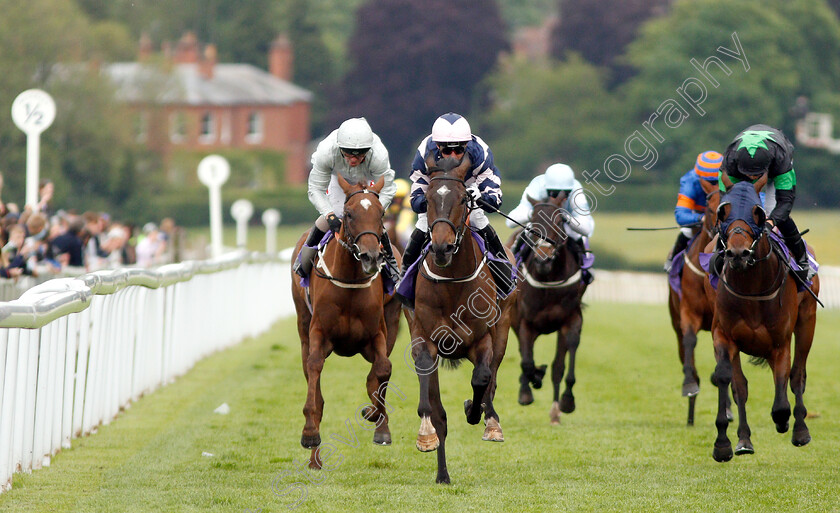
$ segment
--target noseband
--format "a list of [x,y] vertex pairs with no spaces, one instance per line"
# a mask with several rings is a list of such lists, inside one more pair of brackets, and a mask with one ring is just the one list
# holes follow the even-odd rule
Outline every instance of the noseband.
[[[348,242],[336,237],[339,244],[351,253],[356,260],[360,260],[361,250],[357,243],[358,239],[367,234],[373,235],[376,239],[378,245],[381,244],[381,234],[385,227],[380,219],[380,233],[368,230],[360,232],[354,235],[349,231],[349,224],[345,219],[344,226],[344,235]],[[379,194],[366,188],[347,195],[344,204],[346,206],[348,201],[354,196],[358,194],[372,194],[379,200]]]
[[[463,217],[459,226],[456,225],[446,217],[439,217],[432,221],[429,226],[429,232],[430,236],[435,225],[441,222],[449,225],[455,234],[455,249],[454,253],[457,253],[460,248],[463,238],[467,228],[466,221],[468,214],[468,210],[465,208]],[[439,176],[430,178],[430,181],[440,181],[444,180],[455,181],[465,187],[464,181],[456,177]],[[466,197],[462,198],[462,203],[466,202]]]

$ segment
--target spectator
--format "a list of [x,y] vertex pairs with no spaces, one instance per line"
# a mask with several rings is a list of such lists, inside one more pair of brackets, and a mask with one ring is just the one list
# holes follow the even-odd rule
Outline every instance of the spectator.
[[88,270],[96,270],[108,267],[108,262],[107,260],[109,253],[102,245],[102,238],[104,223],[103,219],[97,212],[88,211],[83,214],[84,224],[84,228],[81,237],[83,242],[85,263]]
[[39,202],[35,211],[41,212],[48,217],[52,214],[50,205],[49,204],[52,199],[54,191],[54,185],[52,181],[48,179],[42,179],[39,184]]
[[23,254],[23,250],[25,235],[25,229],[23,225],[18,224],[13,226],[9,229],[9,241],[2,247],[2,254],[3,266],[0,270],[0,277],[7,278],[16,278],[23,274],[31,275],[32,271],[27,266],[27,255]]
[[154,223],[148,223],[142,228],[145,236],[137,245],[135,250],[137,261],[137,265],[141,267],[149,267],[160,264],[161,256],[166,248],[166,243],[160,237],[160,233],[157,227]]
[[[0,218],[4,216],[8,213],[8,210],[5,203],[0,199]],[[2,191],[4,182],[3,181],[3,175],[1,171],[0,173],[0,198],[2,197]]]
[[67,267],[84,268],[85,264],[83,250],[83,242],[81,236],[85,223],[83,218],[79,217],[74,217],[69,223],[67,231],[53,239],[51,245],[52,253],[56,259],[61,263],[63,271]]

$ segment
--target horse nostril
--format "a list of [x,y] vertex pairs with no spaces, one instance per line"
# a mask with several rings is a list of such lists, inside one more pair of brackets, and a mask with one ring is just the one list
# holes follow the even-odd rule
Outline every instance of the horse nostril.
[[747,249],[745,249],[741,251],[741,258],[743,258],[745,259],[749,257],[750,253],[751,252]]
[[445,247],[445,251],[446,253],[450,253],[455,251],[455,245],[451,243],[447,243]]
[[725,257],[729,258],[733,258],[734,256],[733,250],[727,249],[725,251]]

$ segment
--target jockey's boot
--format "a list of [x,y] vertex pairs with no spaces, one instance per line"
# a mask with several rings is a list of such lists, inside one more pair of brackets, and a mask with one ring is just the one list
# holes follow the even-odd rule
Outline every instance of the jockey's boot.
[[664,266],[664,269],[667,273],[671,270],[673,258],[676,255],[681,251],[685,250],[690,239],[681,232],[678,235],[673,247],[669,253],[666,259]]
[[503,245],[494,229],[488,224],[485,228],[477,230],[484,240],[487,246],[488,251],[500,260],[498,261],[488,259],[488,265],[496,283],[498,289],[502,296],[506,297],[516,288],[516,282],[512,279],[513,271],[513,266],[508,259]]
[[415,228],[411,235],[403,256],[402,276],[404,276],[407,270],[419,257],[426,239],[426,233],[422,230]]
[[804,283],[811,276],[810,271],[810,264],[807,252],[807,248],[803,239],[797,233],[797,237],[791,237],[792,241],[785,237],[785,242],[791,250],[792,253],[799,267],[799,270],[793,271]]
[[578,265],[581,269],[581,278],[584,283],[588,285],[594,280],[594,276],[590,273],[588,269],[583,269],[583,263],[586,250],[584,244],[583,238],[575,239],[569,236],[567,243]]
[[313,262],[314,257],[317,252],[317,246],[326,233],[317,228],[317,226],[313,226],[307,239],[299,252],[299,257],[295,262],[293,266],[294,272],[305,279],[311,273]]
[[396,285],[399,281],[400,277],[400,270],[395,259],[387,231],[384,231],[381,238],[381,244],[383,249],[384,263],[383,270],[391,281]]

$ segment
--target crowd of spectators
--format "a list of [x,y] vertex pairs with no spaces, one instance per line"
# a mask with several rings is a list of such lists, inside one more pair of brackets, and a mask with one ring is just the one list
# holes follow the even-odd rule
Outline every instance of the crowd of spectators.
[[22,210],[17,204],[2,202],[3,177],[0,173],[0,246],[2,250],[0,257],[0,278],[16,279],[22,275],[44,277],[77,275],[96,270],[124,267],[152,267],[173,261],[172,243],[176,228],[171,218],[162,219],[160,227],[150,222],[138,230],[133,223],[114,220],[106,213],[89,211],[81,213],[71,210],[52,210],[53,183],[49,180],[41,181],[37,206],[26,205]]

